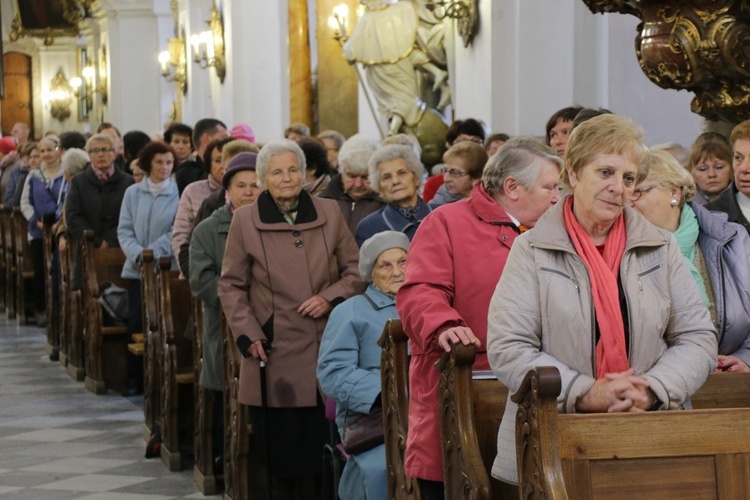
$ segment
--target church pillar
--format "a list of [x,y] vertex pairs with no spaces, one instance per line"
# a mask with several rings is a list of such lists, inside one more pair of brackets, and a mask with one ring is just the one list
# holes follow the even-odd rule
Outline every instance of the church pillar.
[[160,74],[157,56],[160,49],[172,35],[168,0],[141,0],[135,1],[101,0],[102,9],[96,13],[100,16],[101,44],[107,47],[109,71],[109,90],[106,108],[101,116],[104,121],[112,122],[124,133],[130,130],[141,130],[151,134],[162,130],[171,101],[167,92],[163,92],[165,82]]
[[288,9],[288,35],[290,102],[290,120],[294,123],[304,123],[312,128],[314,124],[312,113],[312,80],[310,60],[308,13],[307,0],[289,0]]

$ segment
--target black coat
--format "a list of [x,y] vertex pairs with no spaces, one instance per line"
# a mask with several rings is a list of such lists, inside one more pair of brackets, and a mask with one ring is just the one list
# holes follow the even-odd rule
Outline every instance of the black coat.
[[131,176],[116,169],[105,185],[101,183],[92,169],[90,165],[85,171],[72,179],[65,203],[65,212],[67,228],[75,238],[81,238],[85,229],[94,230],[96,248],[100,246],[104,240],[111,247],[120,247],[117,232],[122,201],[126,189],[135,182]]
[[705,205],[705,208],[709,210],[723,212],[728,214],[728,221],[740,224],[750,233],[750,223],[744,216],[737,201],[736,196],[738,191],[733,183],[729,188],[725,189],[715,200]]
[[205,165],[199,155],[196,155],[195,160],[188,160],[181,163],[175,171],[175,180],[181,197],[185,188],[190,184],[199,180],[207,179],[207,173]]

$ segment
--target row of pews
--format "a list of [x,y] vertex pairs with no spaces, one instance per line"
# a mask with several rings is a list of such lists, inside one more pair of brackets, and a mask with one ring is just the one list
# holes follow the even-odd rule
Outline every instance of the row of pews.
[[33,264],[29,242],[27,238],[27,222],[19,208],[1,207],[0,212],[0,312],[5,312],[9,319],[16,319],[21,326],[27,324],[29,318],[34,315],[31,293],[31,283],[34,273]]
[[[497,499],[712,498],[725,499],[746,498],[750,487],[750,374],[713,373],[692,400],[693,410],[636,414],[561,415],[556,411],[561,379],[554,368],[540,366],[530,371],[521,387],[511,397],[519,406],[516,421],[519,490],[492,479],[490,471],[496,452],[496,437],[509,391],[488,372],[473,372],[474,347],[457,346],[435,366],[440,372],[440,413],[446,499]],[[104,281],[128,288],[119,276],[125,259],[120,249],[96,249],[89,232],[79,242],[66,233],[67,247],[56,255],[51,250],[58,245],[50,224],[44,226],[46,272],[59,267],[58,300],[53,300],[53,279],[48,280],[47,352],[65,368],[69,375],[95,394],[124,389],[127,384],[127,351],[144,359],[144,439],[157,432],[162,436],[161,460],[172,471],[192,466],[195,483],[204,494],[214,494],[223,486],[226,498],[241,499],[265,498],[262,470],[251,443],[252,429],[246,407],[237,403],[240,357],[223,317],[222,334],[225,364],[223,476],[214,468],[215,431],[214,392],[202,390],[198,383],[202,362],[202,305],[190,295],[188,283],[172,270],[170,258],[156,259],[150,250],[143,251],[141,272],[143,331],[128,338],[125,325],[109,322],[98,301]],[[383,329],[381,370],[389,499],[422,499],[419,482],[404,475],[404,455],[408,430],[408,340],[398,320],[390,320]],[[30,281],[33,274],[24,218],[17,210],[0,209],[0,310],[23,325],[33,314]],[[82,269],[82,284],[74,290],[73,277],[77,265]]]
[[[225,321],[222,325],[225,366],[223,467],[215,467],[215,392],[203,390],[198,383],[202,364],[203,323],[201,303],[192,297],[187,280],[181,278],[168,257],[157,259],[149,248],[142,253],[141,280],[143,331],[128,337],[127,326],[108,317],[99,303],[103,285],[108,282],[127,290],[129,283],[119,277],[126,257],[120,248],[95,248],[93,232],[87,231],[79,240],[65,232],[61,235],[68,241],[64,249],[53,253],[59,242],[50,223],[44,225],[44,238],[48,324],[46,328],[47,353],[64,367],[71,378],[84,384],[91,393],[103,394],[110,390],[121,392],[128,388],[128,352],[144,361],[144,444],[155,432],[161,436],[160,458],[172,472],[193,466],[193,476],[198,489],[205,494],[215,494],[224,489],[226,498],[247,499],[264,493],[262,481],[256,480],[259,465],[251,449],[251,427],[247,410],[237,403],[240,358]],[[18,209],[3,208],[0,213],[0,311],[23,325],[34,316],[31,283],[33,268],[27,236],[27,223]],[[74,276],[78,268],[83,281],[76,287]],[[57,281],[50,278],[57,267]]]
[[[611,499],[714,498],[722,500],[747,498],[750,490],[750,373],[712,373],[704,385],[691,399],[693,410],[618,414],[558,414],[557,401],[561,388],[559,372],[554,367],[536,367],[528,373],[520,388],[510,398],[520,406],[516,418],[516,432],[519,485],[518,491],[490,477],[490,470],[495,457],[497,432],[505,407],[508,389],[486,372],[473,372],[474,346],[455,346],[435,367],[440,371],[440,417],[446,499]],[[398,320],[389,320],[380,342],[382,348],[382,375],[389,499],[421,499],[419,483],[403,474],[403,462],[408,426],[408,357],[407,338]]]

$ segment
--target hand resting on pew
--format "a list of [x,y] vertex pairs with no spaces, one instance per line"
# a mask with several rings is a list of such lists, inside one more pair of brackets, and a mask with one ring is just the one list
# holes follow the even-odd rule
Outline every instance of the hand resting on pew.
[[474,344],[477,348],[481,346],[481,341],[476,337],[471,329],[467,327],[458,326],[447,329],[440,334],[438,340],[439,345],[447,352],[451,352],[453,345],[461,343],[461,344],[466,345]]
[[730,372],[750,372],[750,367],[745,363],[741,360],[735,356],[719,355],[718,358],[718,365],[715,371],[719,372],[723,371]]
[[656,400],[655,396],[649,387],[649,382],[644,377],[635,376],[632,368],[624,372],[608,374],[596,381],[589,391],[577,400],[575,408],[577,412],[589,413],[594,412],[638,412],[645,411],[653,407]]

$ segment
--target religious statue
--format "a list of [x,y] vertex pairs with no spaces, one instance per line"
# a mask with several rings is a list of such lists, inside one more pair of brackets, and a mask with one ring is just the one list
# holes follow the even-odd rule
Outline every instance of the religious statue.
[[377,102],[379,111],[388,118],[388,135],[398,134],[403,126],[413,127],[421,120],[426,108],[424,100],[420,98],[417,71],[428,73],[433,80],[432,90],[441,94],[437,109],[443,109],[450,101],[450,89],[447,72],[439,67],[440,62],[445,63],[445,52],[440,39],[430,40],[430,31],[422,27],[414,5],[409,0],[390,3],[380,0],[360,0],[366,11],[343,46],[346,59],[352,63],[361,63],[366,69],[367,82]]

